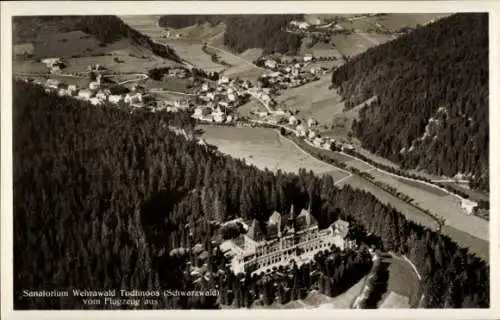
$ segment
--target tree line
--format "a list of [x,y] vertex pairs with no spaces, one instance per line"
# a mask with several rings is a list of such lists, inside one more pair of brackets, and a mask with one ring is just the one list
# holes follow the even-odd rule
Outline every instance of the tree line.
[[[422,273],[426,307],[489,307],[489,267],[485,262],[459,247],[447,237],[406,220],[395,208],[381,204],[372,194],[346,186],[339,190],[334,184],[334,179],[328,175],[321,176],[302,170],[297,174],[263,171],[242,161],[223,155],[211,146],[201,146],[192,136],[196,131],[193,121],[187,112],[174,113],[137,111],[132,113],[109,106],[93,106],[89,103],[45,93],[42,88],[21,82],[14,82],[13,116],[14,240],[14,305],[16,309],[59,309],[82,308],[81,301],[72,298],[52,299],[25,299],[21,290],[79,288],[152,290],[156,289],[199,290],[218,288],[222,294],[244,292],[240,275],[232,274],[214,239],[219,232],[217,223],[237,217],[266,221],[274,210],[287,213],[292,203],[298,208],[310,206],[321,228],[326,227],[340,217],[350,222],[353,228],[379,238],[379,248],[407,255]],[[301,283],[294,288],[316,285],[332,295],[345,286],[351,274],[340,269],[364,270],[364,258],[355,258],[362,252],[354,252],[352,257],[339,258],[338,265],[325,267],[320,282],[300,282],[300,271],[294,272],[291,281]],[[156,308],[219,308],[223,297],[162,297]],[[191,273],[193,266],[208,271],[208,276],[200,278]],[[187,138],[182,138],[172,132],[172,128],[183,128]],[[193,251],[200,246],[204,256]],[[240,297],[237,304],[246,304]],[[296,296],[281,296],[285,300]]]
[[489,141],[488,82],[489,78],[488,59],[488,15],[481,13],[459,13],[414,31],[395,40],[368,50],[333,72],[332,83],[346,100],[346,108],[351,108],[374,96],[378,97],[370,105],[360,109],[359,119],[353,123],[352,130],[365,148],[399,164],[404,168],[424,169],[433,174],[451,176],[459,173],[472,174],[471,187],[483,191],[489,191]]

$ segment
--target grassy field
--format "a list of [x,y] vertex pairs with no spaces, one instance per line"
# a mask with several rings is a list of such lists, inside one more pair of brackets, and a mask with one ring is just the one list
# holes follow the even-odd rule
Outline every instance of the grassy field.
[[99,47],[100,42],[95,38],[80,31],[72,31],[72,32],[48,34],[39,35],[34,43],[34,58],[64,57],[68,57],[74,55],[84,55],[102,53],[106,51],[106,47]]
[[342,54],[349,57],[352,57],[359,54],[376,45],[378,45],[392,39],[392,37],[387,35],[369,34],[360,34],[354,33],[348,35],[338,34],[331,37],[332,41],[335,45],[336,49]]
[[384,16],[378,17],[377,22],[381,25],[388,29],[393,31],[397,31],[405,27],[415,28],[418,24],[422,25],[434,19],[441,18],[448,16],[450,14],[444,13],[399,13],[395,14],[391,14]]
[[299,111],[298,117],[303,118],[313,117],[318,121],[320,125],[329,125],[336,113],[342,112],[344,105],[340,97],[335,90],[330,90],[329,88],[331,81],[330,76],[326,75],[319,80],[299,87],[284,91],[277,99],[277,103],[284,103],[289,107],[298,111]]
[[237,158],[243,158],[248,164],[252,164],[261,169],[277,170],[278,169],[289,172],[297,172],[301,167],[312,171],[318,174],[330,174],[337,180],[347,176],[347,174],[333,167],[314,158],[302,150],[297,148],[294,144],[285,138],[281,137],[275,130],[262,128],[244,128],[217,126],[199,126],[204,131],[203,136],[207,142],[218,147],[221,152],[225,153]]

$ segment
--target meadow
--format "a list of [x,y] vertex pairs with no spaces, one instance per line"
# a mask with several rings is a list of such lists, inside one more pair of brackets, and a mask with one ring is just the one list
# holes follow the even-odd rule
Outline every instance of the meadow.
[[199,127],[204,131],[203,136],[209,144],[215,145],[222,152],[241,159],[245,159],[246,163],[253,165],[261,169],[268,169],[274,171],[280,169],[287,172],[297,172],[301,167],[319,174],[331,174],[335,180],[343,179],[347,174],[332,166],[318,160],[300,149],[287,139],[280,136],[278,132],[272,129],[258,128],[245,128],[222,126],[208,126],[204,125]]

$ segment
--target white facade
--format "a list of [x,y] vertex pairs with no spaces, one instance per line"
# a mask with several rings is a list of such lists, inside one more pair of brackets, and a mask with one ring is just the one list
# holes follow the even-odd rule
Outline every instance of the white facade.
[[305,61],[303,62],[308,62],[312,61],[313,56],[310,54],[306,54],[303,59]]
[[92,96],[92,92],[90,90],[84,89],[85,90],[80,90],[78,94],[78,97],[82,99],[87,100],[91,98]]
[[299,215],[295,217],[292,206],[291,214],[286,217],[275,211],[267,221],[265,234],[261,229],[258,221],[254,220],[246,233],[234,239],[226,241],[221,244],[221,250],[227,255],[232,256],[231,267],[234,273],[250,271],[256,273],[265,271],[279,265],[286,265],[293,261],[300,264],[311,260],[317,252],[328,249],[333,245],[343,249],[352,243],[345,240],[350,226],[346,221],[338,220],[326,229],[319,230],[317,222],[308,210],[302,210]]
[[116,104],[123,100],[123,97],[120,95],[110,95],[108,98],[109,102]]

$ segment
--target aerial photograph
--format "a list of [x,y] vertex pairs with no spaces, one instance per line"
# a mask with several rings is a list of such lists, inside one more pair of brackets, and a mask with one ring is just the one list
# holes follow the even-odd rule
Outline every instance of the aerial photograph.
[[490,309],[489,13],[438,13],[95,15],[12,16],[12,79],[12,87],[13,263],[13,310],[326,309]]

